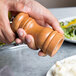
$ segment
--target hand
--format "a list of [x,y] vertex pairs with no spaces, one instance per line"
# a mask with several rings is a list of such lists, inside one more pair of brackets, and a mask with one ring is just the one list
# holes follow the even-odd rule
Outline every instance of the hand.
[[10,42],[14,41],[15,37],[15,35],[12,31],[10,25],[10,23],[8,17],[8,9],[7,5],[2,1],[4,0],[0,0],[0,42],[5,43],[12,43]]
[[[53,29],[59,31],[60,33],[63,33],[62,29],[60,27],[59,23],[58,23],[57,19],[52,14],[49,10],[42,6],[42,5],[39,4],[38,2],[35,1],[32,1],[32,2],[30,1],[28,4],[25,4],[24,6],[29,8],[28,9],[29,10],[28,13],[32,17],[36,20],[36,22],[38,22],[38,24],[42,25],[42,26],[48,26],[48,25],[51,25],[53,27]],[[17,33],[19,34],[19,37],[21,38],[16,40],[17,43],[19,43],[23,41],[23,42],[26,42],[28,44],[28,46],[33,49],[38,49],[36,48],[33,37],[31,35],[27,35],[23,29],[19,29]],[[40,56],[44,56],[45,54],[41,50],[39,53]],[[25,9],[24,12],[27,10]],[[20,40],[20,39],[22,39]]]
[[[12,14],[14,14],[18,12],[23,12],[27,13],[37,21],[37,23],[43,26],[47,26],[51,25],[53,28],[55,30],[60,31],[58,32],[63,33],[62,29],[61,29],[57,20],[51,13],[50,11],[37,2],[33,0],[3,0],[1,1],[0,2],[1,2],[0,9],[1,13],[0,14],[1,18],[0,16],[1,20],[0,18],[1,26],[0,28],[2,32],[2,35],[0,35],[1,36],[3,36],[3,38],[0,37],[1,39],[0,40],[2,40],[7,43],[8,42],[12,42],[15,38],[15,36],[10,27],[9,21],[8,18],[8,11],[11,11],[16,12]],[[28,46],[33,49],[37,49],[35,45],[35,43],[33,37],[31,35],[27,35],[27,34],[24,30],[20,28],[20,30],[19,28],[17,32],[19,36],[20,37],[16,39],[17,44],[18,43],[22,43],[23,42],[27,43]],[[44,56],[45,55],[41,50],[39,53],[40,56]],[[5,27],[5,31],[4,29]]]

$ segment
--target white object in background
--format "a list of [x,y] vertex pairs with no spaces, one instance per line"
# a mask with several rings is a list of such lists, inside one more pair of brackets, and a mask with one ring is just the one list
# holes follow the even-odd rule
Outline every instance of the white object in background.
[[[57,65],[55,64],[50,68],[50,70],[47,72],[46,76],[55,76],[53,75],[54,70],[57,71],[55,70],[56,68],[58,69],[58,68],[61,68],[61,70],[63,70],[62,72],[65,72],[65,73],[61,73],[61,76],[65,76],[66,75],[66,76],[69,76],[68,74],[71,73],[70,76],[76,76],[75,74],[76,74],[75,70],[76,71],[76,55],[69,57],[57,62],[57,64],[59,64],[59,67],[57,68]],[[69,73],[69,69],[71,69]],[[65,75],[62,75],[62,74],[65,74]],[[59,75],[56,75],[59,76]],[[75,66],[75,67],[74,66]],[[68,68],[67,67],[68,67]],[[57,70],[58,71],[58,70]],[[59,72],[58,73],[59,73]],[[74,74],[73,73],[74,73]],[[67,75],[66,75],[67,74]]]
[[[64,22],[65,23],[74,19],[76,19],[76,16],[72,16],[74,17],[70,17],[64,18],[59,20],[59,22]],[[76,40],[72,40],[67,38],[65,38],[65,42],[66,41],[73,43],[76,43]]]

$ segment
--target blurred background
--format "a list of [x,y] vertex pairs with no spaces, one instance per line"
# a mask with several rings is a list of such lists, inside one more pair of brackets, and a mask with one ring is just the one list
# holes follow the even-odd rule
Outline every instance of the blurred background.
[[76,0],[35,0],[41,3],[43,5],[48,8],[57,8],[60,7],[58,8],[63,7],[71,7],[76,6]]

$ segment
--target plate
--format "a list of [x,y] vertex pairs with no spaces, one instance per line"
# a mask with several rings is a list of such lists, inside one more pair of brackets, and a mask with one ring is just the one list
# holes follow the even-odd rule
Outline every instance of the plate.
[[[71,60],[75,59],[76,61],[76,55],[69,57],[64,59],[58,62],[62,63],[67,60]],[[52,73],[52,72],[56,66],[55,64],[54,64],[47,73],[46,76],[53,76]]]
[[[76,16],[72,16],[74,17],[67,17],[59,20],[59,22],[64,22],[65,23],[74,19],[76,19]],[[63,39],[68,42],[75,43],[76,43],[76,40],[72,40],[67,38]]]

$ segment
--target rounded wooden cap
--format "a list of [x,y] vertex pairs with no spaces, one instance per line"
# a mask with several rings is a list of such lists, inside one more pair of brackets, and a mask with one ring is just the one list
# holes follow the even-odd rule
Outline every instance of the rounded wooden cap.
[[54,56],[57,52],[61,46],[64,40],[64,36],[61,34],[57,32],[57,33],[52,39],[50,42],[48,47],[47,48],[46,53],[51,56]]

